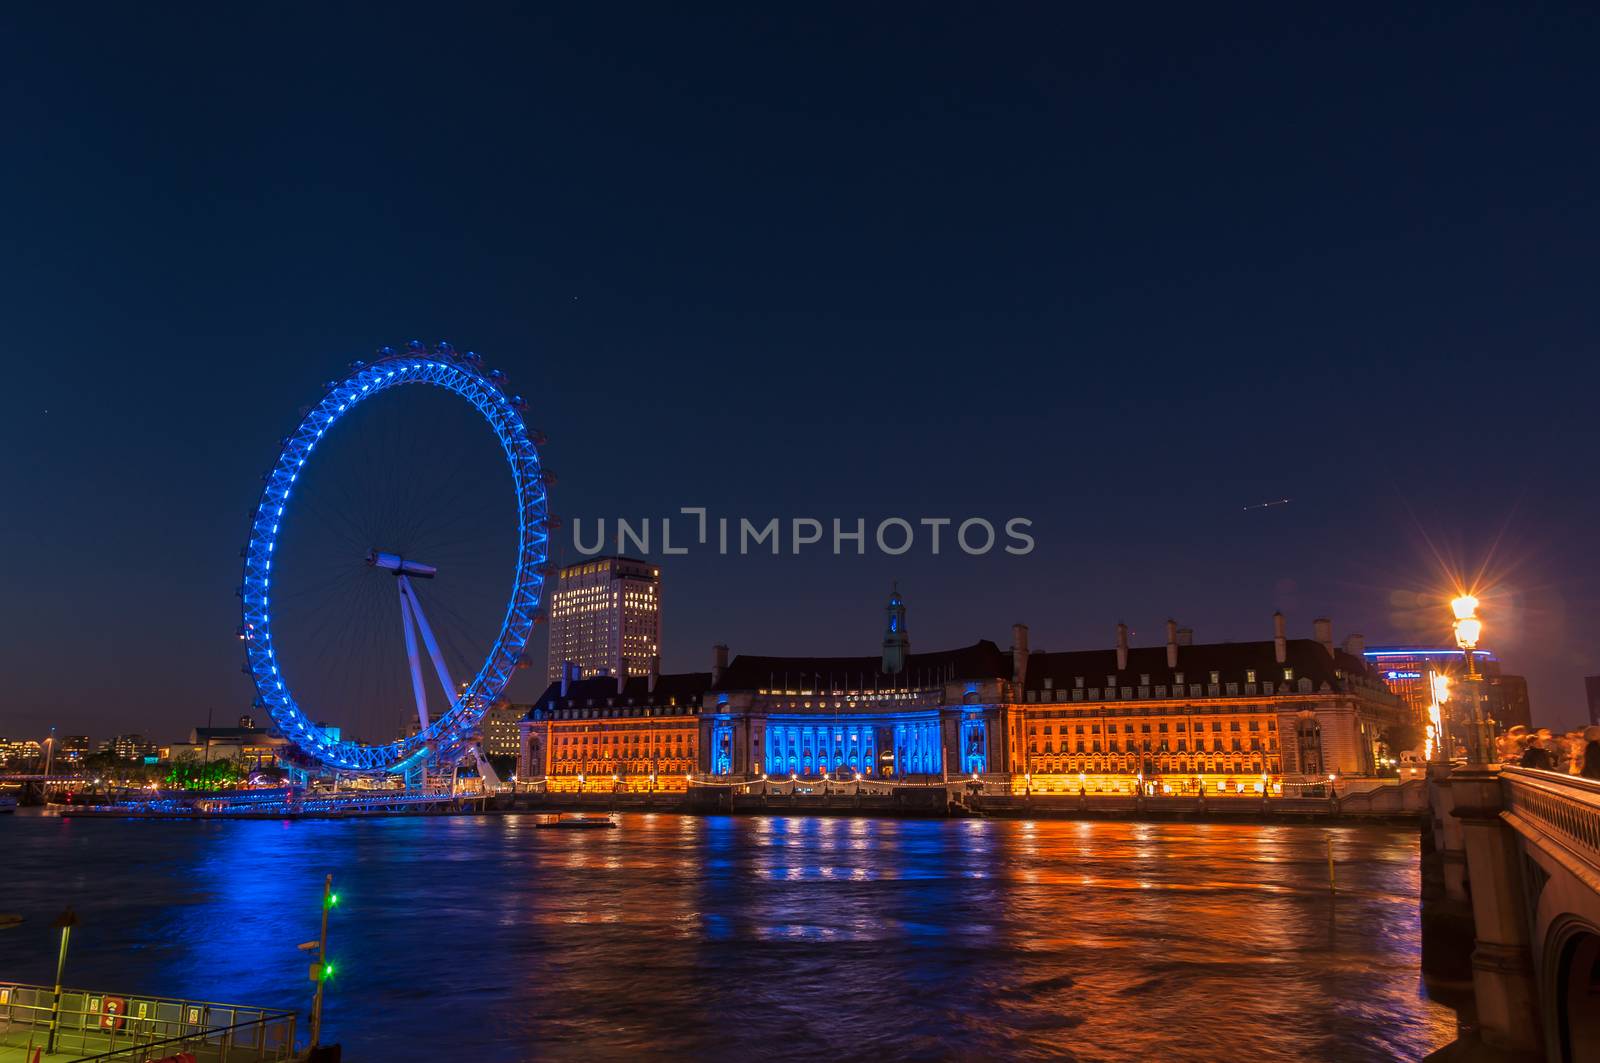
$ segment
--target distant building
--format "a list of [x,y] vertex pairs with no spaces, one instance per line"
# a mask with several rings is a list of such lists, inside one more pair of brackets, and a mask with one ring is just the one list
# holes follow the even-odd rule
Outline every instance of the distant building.
[[59,756],[61,760],[70,763],[81,763],[89,754],[92,749],[89,736],[85,735],[73,735],[64,737],[61,743]]
[[156,755],[156,746],[141,734],[131,733],[116,736],[101,744],[100,752],[110,752],[117,760],[132,761],[141,761],[146,757]]
[[516,757],[520,749],[520,721],[526,711],[526,707],[502,703],[491,708],[485,715],[482,723],[483,747],[486,754],[493,757]]
[[1500,674],[1486,677],[1488,709],[1498,728],[1502,732],[1514,726],[1532,729],[1531,707],[1527,679],[1522,676]]
[[38,770],[41,764],[43,748],[39,741],[28,739],[12,739],[0,737],[0,766],[11,770],[31,772]]
[[1600,675],[1585,677],[1585,684],[1589,717],[1592,725],[1600,725]]
[[548,680],[555,683],[563,675],[563,664],[570,661],[578,667],[580,678],[601,675],[646,676],[652,671],[652,661],[660,654],[660,567],[639,560],[616,556],[595,558],[561,568],[550,602],[549,623]]
[[170,755],[173,759],[190,755],[202,761],[243,759],[257,767],[275,764],[291,743],[274,728],[260,728],[253,726],[231,727],[199,727],[192,729],[188,743],[174,743],[170,748]]

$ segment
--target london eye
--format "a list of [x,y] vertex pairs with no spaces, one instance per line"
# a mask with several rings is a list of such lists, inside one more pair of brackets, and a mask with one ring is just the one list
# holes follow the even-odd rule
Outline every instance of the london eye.
[[401,350],[381,348],[371,362],[354,362],[304,414],[268,472],[245,550],[240,629],[257,701],[309,765],[337,772],[402,775],[414,787],[428,773],[470,758],[489,785],[499,782],[483,751],[484,714],[505,696],[539,619],[548,544],[546,477],[539,460],[540,437],[524,423],[525,403],[500,371],[487,369],[477,354],[413,341]]

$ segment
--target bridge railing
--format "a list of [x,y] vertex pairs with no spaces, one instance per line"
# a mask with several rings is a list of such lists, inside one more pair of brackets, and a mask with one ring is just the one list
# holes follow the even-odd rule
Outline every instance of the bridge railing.
[[1600,781],[1555,772],[1509,766],[1500,772],[1507,812],[1545,831],[1590,861],[1600,863]]

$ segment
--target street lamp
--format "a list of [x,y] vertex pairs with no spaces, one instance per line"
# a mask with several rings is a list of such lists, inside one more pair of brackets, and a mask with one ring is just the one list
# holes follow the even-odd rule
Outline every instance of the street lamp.
[[1450,602],[1454,618],[1452,625],[1457,645],[1463,651],[1466,667],[1467,696],[1471,711],[1472,760],[1477,763],[1486,763],[1490,758],[1492,739],[1488,732],[1489,724],[1482,712],[1481,679],[1476,668],[1474,655],[1482,634],[1483,625],[1476,612],[1479,603],[1475,596],[1464,593]]

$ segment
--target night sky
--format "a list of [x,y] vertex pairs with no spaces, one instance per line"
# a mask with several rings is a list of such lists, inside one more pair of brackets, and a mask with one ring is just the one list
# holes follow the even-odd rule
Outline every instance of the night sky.
[[673,5],[512,8],[130,5],[11,6],[0,16],[3,392],[0,426],[0,735],[142,731],[163,742],[249,709],[238,641],[239,548],[278,440],[351,360],[414,337],[475,349],[511,375],[549,439],[559,558],[573,560],[572,518],[663,517],[695,504],[725,516],[1032,518],[1033,555],[771,556],[665,558],[665,669],[705,670],[715,640],[754,654],[875,654],[891,579],[907,597],[915,650],[1009,638],[1012,622],[1029,623],[1035,649],[1108,646],[1119,619],[1152,644],[1171,615],[1205,640],[1269,638],[1274,608],[1304,637],[1319,614],[1376,642],[1443,638],[1450,573],[1483,574],[1487,644],[1529,681],[1536,720],[1568,726],[1582,718],[1582,675],[1600,671],[1597,454],[1600,38],[1593,11],[1469,9],[1143,7],[1123,13],[1019,5],[751,7],[686,14]]

